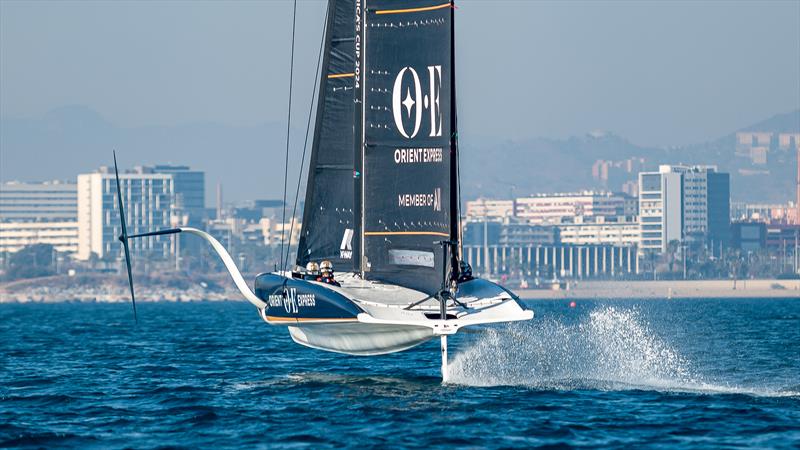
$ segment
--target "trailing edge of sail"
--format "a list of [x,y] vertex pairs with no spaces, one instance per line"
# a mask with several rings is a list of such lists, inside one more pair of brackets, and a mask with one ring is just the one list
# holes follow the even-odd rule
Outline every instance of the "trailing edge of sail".
[[435,242],[457,238],[452,219],[458,215],[457,191],[455,133],[455,108],[453,94],[453,10],[451,2],[444,3],[433,0],[414,0],[401,2],[386,0],[355,0],[356,59],[355,84],[356,119],[355,124],[355,168],[356,182],[354,203],[356,208],[356,268],[368,278],[433,293],[440,288],[443,274],[452,263],[442,260],[441,247]]
[[309,168],[302,230],[299,241],[297,264],[303,266],[310,261],[332,260],[337,268],[350,270],[353,266],[352,243],[354,239],[355,217],[353,204],[354,194],[353,170],[354,166],[354,69],[355,65],[354,46],[354,0],[329,0],[322,68],[311,158]]

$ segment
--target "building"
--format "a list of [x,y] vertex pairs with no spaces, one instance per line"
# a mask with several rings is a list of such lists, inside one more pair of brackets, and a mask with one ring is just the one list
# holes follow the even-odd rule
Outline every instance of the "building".
[[513,279],[539,281],[561,278],[631,278],[639,274],[639,267],[636,246],[621,247],[610,245],[589,245],[581,246],[552,244],[550,245],[519,245],[511,246],[493,245],[485,246],[463,245],[464,259],[472,266],[474,273],[490,278],[498,276],[508,276]]
[[736,221],[755,221],[767,223],[791,223],[794,218],[794,212],[797,205],[792,202],[784,204],[772,204],[733,202],[731,204],[731,220]]
[[774,250],[787,251],[791,254],[793,254],[793,249],[800,244],[800,225],[778,224],[766,225],[766,247]]
[[14,182],[3,183],[0,187],[0,220],[5,221],[35,222],[56,221],[75,221],[77,214],[77,186],[74,182],[52,181],[37,183]]
[[[230,208],[227,212],[226,216],[242,219],[252,222],[256,222],[263,218],[267,218],[277,220],[281,220],[285,215],[287,219],[291,218],[294,208],[294,204],[287,204],[284,210],[283,200],[246,200]],[[298,203],[295,213],[295,217],[302,217],[302,211],[304,204],[302,201]]]
[[770,149],[773,143],[773,132],[738,132],[736,135],[736,155],[742,157],[749,158],[752,164],[757,165],[763,165],[767,163]]
[[697,241],[705,241],[712,245],[722,242],[726,243],[730,241],[730,174],[718,172],[715,166],[693,166],[686,169],[684,173],[684,210],[686,214],[684,235],[690,240]]
[[497,221],[490,220],[474,221],[475,220],[464,223],[461,239],[463,245],[484,246],[498,244],[502,227],[502,223]]
[[683,214],[682,199],[682,179],[681,174],[668,171],[660,171],[658,172],[640,172],[639,177],[639,210],[640,236],[640,248],[644,251],[665,251],[669,242],[682,239]]
[[730,240],[730,174],[718,172],[715,166],[689,166],[661,165],[658,172],[641,172],[639,178],[640,191],[639,204],[639,220],[641,227],[641,249],[664,252],[671,241],[683,242],[687,241],[704,242],[715,247]]
[[[128,233],[133,234],[184,225],[199,225],[205,218],[205,197],[204,172],[191,170],[188,166],[158,165],[154,166],[139,166],[120,175],[121,188],[126,212]],[[114,257],[120,250],[117,239],[120,234],[119,216],[115,176],[113,170],[105,166],[93,173],[79,175],[77,187],[78,245],[77,259],[88,260],[93,254],[100,258]],[[130,245],[132,253],[151,258],[165,258],[177,251],[177,242],[175,236],[152,236],[145,238],[131,240]]]
[[14,253],[27,246],[38,244],[45,244],[52,245],[56,251],[69,254],[75,254],[78,249],[78,227],[76,221],[25,222],[10,222],[0,221],[0,252]]
[[466,204],[466,214],[467,220],[502,220],[509,217],[513,217],[514,213],[514,200],[508,200],[477,199],[479,200],[469,201]]
[[510,221],[501,225],[497,242],[502,246],[517,246],[540,245],[553,245],[559,242],[559,237],[558,228],[554,226],[550,226],[534,225],[526,223],[520,223]]
[[576,193],[541,194],[529,197],[519,198],[514,202],[514,217],[535,224],[558,224],[564,222],[572,222],[575,217],[613,217],[631,215],[635,215],[636,203],[629,195],[606,192],[585,191]]
[[173,178],[174,189],[175,193],[175,203],[176,213],[184,217],[184,223],[195,225],[199,225],[208,218],[205,201],[205,175],[203,171],[191,170],[189,166],[179,165],[156,165],[152,167],[138,167],[134,170],[144,173],[148,173],[171,174]]
[[638,221],[633,217],[608,218],[601,216],[590,221],[578,220],[574,223],[557,225],[561,244],[582,245],[639,246],[640,237],[640,226]]
[[731,225],[732,230],[731,237],[731,246],[744,252],[756,252],[766,247],[767,225],[762,222],[736,222]]
[[37,244],[52,244],[57,251],[72,254],[78,250],[77,193],[76,184],[62,181],[50,181],[41,183],[6,182],[0,185],[0,253],[18,251],[26,246]]
[[800,150],[800,133],[780,133],[778,137],[778,145],[779,149],[784,150]]

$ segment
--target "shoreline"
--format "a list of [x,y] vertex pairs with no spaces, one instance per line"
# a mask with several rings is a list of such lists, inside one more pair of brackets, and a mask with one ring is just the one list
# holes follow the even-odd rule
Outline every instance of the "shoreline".
[[[506,286],[524,300],[607,299],[641,300],[646,299],[758,298],[800,298],[800,280],[759,279],[755,280],[736,280],[735,289],[733,280],[679,280],[657,281],[571,281],[566,289],[555,290],[541,289],[518,289],[511,286]],[[103,283],[75,283],[63,284],[63,277],[49,277],[40,279],[9,283],[0,285],[0,303],[62,303],[67,302],[90,303],[111,303],[130,302],[130,297],[126,280],[118,279]],[[137,302],[179,302],[238,301],[241,295],[226,279],[220,279],[213,287],[192,283],[179,287],[155,283],[141,286],[137,291]]]
[[733,280],[676,280],[654,281],[583,281],[569,284],[568,289],[557,290],[535,289],[512,289],[520,298],[533,300],[546,299],[688,299],[715,298],[800,298],[800,280],[757,279],[759,280],[737,280],[735,284]]

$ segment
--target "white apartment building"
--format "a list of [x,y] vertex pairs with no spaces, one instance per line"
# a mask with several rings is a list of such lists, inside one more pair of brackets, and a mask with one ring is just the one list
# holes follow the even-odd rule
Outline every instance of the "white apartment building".
[[515,216],[532,224],[558,224],[566,221],[571,222],[576,217],[590,218],[595,217],[614,217],[630,215],[635,215],[636,202],[626,195],[602,192],[585,191],[577,193],[541,194],[529,197],[519,198],[515,200]]
[[478,199],[473,201],[466,202],[466,216],[468,220],[501,220],[514,216],[514,200],[509,200]]
[[37,244],[52,244],[57,251],[72,254],[77,253],[78,241],[77,204],[77,188],[75,183],[59,181],[50,181],[41,183],[6,182],[0,185],[0,253],[5,252],[13,253],[27,246]]
[[51,244],[58,252],[74,254],[78,251],[78,227],[76,221],[40,222],[6,222],[0,221],[0,252],[14,253],[28,246],[38,244]]
[[669,242],[682,239],[683,210],[682,201],[682,177],[680,173],[659,170],[659,172],[643,172],[639,174],[639,218],[641,234],[640,249],[662,252],[666,250]]
[[574,223],[557,225],[561,244],[582,245],[638,246],[641,238],[639,222],[632,218],[621,217],[617,220],[607,220],[602,216],[593,221],[586,222],[579,220]]
[[[121,248],[118,237],[121,233],[119,216],[116,181],[113,171],[103,166],[98,172],[78,175],[78,251],[76,257],[81,260],[87,260],[93,254],[100,258],[112,257],[120,254]],[[126,211],[127,234],[135,234],[179,225],[177,217],[173,220],[173,214],[175,207],[175,192],[173,175],[166,173],[145,173],[142,169],[132,173],[120,173],[121,190]],[[174,236],[150,236],[152,237],[130,240],[131,253],[153,257],[166,257],[170,252]]]

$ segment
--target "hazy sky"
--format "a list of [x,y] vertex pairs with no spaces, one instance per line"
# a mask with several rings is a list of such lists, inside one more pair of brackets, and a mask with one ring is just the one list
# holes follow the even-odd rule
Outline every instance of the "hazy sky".
[[[457,50],[460,127],[471,134],[515,139],[532,136],[563,137],[597,129],[617,132],[639,144],[668,145],[691,143],[714,138],[777,113],[800,108],[800,1],[664,2],[493,1],[461,0],[457,12]],[[71,104],[87,105],[121,127],[211,122],[238,125],[285,121],[292,5],[289,1],[180,2],[43,1],[23,2],[0,0],[0,114],[6,117],[36,117],[56,107]],[[298,120],[306,113],[324,14],[323,1],[299,1],[296,75]]]

